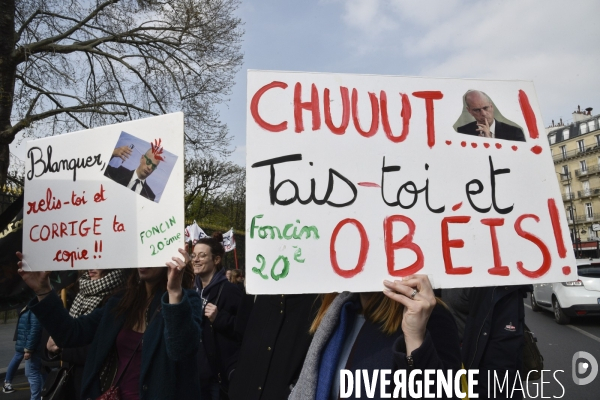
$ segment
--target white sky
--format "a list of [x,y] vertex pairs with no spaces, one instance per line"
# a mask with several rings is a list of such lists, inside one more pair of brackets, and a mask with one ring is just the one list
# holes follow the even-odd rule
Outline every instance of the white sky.
[[246,69],[257,69],[382,74],[398,75],[532,80],[536,87],[545,127],[562,117],[564,122],[571,121],[571,113],[578,107],[594,107],[593,113],[600,113],[599,93],[600,89],[600,52],[598,48],[600,36],[600,0],[514,0],[492,1],[458,0],[306,0],[293,2],[274,0],[248,0],[243,3],[238,13],[245,23],[244,45],[245,63],[237,77],[230,103],[220,111],[222,119],[227,122],[237,148],[231,159],[244,166],[245,160]]
[[[236,150],[230,159],[242,166],[245,162],[246,69],[255,69],[382,74],[398,75],[532,80],[535,84],[545,126],[551,125],[551,119],[568,122],[577,106],[595,108],[594,114],[600,112],[597,93],[600,89],[600,54],[597,48],[600,37],[600,0],[510,0],[496,1],[462,0],[314,0],[291,1],[271,0],[244,0],[237,13],[245,23],[243,50],[245,56],[244,65],[237,75],[230,102],[221,108],[221,119],[228,124]],[[22,159],[24,144],[17,149],[11,145],[11,150]]]

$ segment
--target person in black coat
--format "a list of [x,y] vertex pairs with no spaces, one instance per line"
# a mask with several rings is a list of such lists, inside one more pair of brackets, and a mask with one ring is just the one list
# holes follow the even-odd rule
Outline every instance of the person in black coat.
[[[245,295],[240,310],[236,329],[243,333],[243,340],[239,360],[231,378],[229,394],[230,400],[254,400],[287,399],[293,386],[297,380],[312,338],[308,331],[320,305],[319,295],[309,294],[297,295]],[[249,314],[247,321],[240,316]]]
[[501,382],[507,374],[509,384],[503,391],[497,390],[495,399],[522,399],[522,393],[518,390],[511,394],[517,373],[521,369],[524,341],[524,310],[523,297],[526,292],[532,289],[530,285],[503,286],[451,289],[456,293],[451,297],[447,297],[444,291],[444,299],[448,298],[455,314],[464,314],[464,310],[468,310],[462,341],[462,360],[466,369],[479,369],[479,378],[478,383],[475,387],[475,392],[484,397],[488,394],[488,370],[491,374],[495,371]]
[[[124,287],[126,279],[124,271],[119,269],[112,270],[108,269],[99,270],[91,269],[84,272],[78,280],[75,288],[76,294],[68,313],[74,318],[91,313],[94,309],[104,306],[109,298]],[[46,330],[44,330],[43,340],[44,344],[43,360],[50,364],[57,364],[69,368],[70,374],[65,390],[65,400],[74,400],[80,398],[84,367],[87,357],[87,346],[60,349],[55,343]]]
[[465,96],[466,109],[475,119],[475,121],[457,128],[457,132],[470,135],[486,137],[515,141],[526,141],[523,132],[520,128],[502,122],[495,119],[494,106],[489,97],[483,92],[473,90],[466,93]]
[[221,263],[224,255],[224,249],[222,245],[222,234],[216,232],[213,237],[200,239],[194,246],[192,256],[192,265],[195,276],[195,287],[202,300],[204,307],[204,314],[202,322],[202,345],[198,354],[201,390],[201,398],[205,400],[218,400],[220,396],[220,390],[227,391],[231,372],[234,370],[239,355],[240,339],[235,330],[238,308],[242,298],[242,291],[235,285],[228,281]]
[[[140,268],[130,278],[127,289],[122,296],[111,298],[104,307],[95,309],[92,313],[75,319],[68,314],[57,295],[50,287],[49,272],[25,272],[21,253],[16,253],[19,258],[19,273],[25,282],[38,296],[30,302],[30,308],[53,338],[60,348],[77,347],[90,344],[83,375],[81,397],[85,399],[95,399],[113,385],[119,386],[122,400],[133,399],[147,400],[152,399],[197,399],[199,391],[198,371],[196,354],[198,347],[197,337],[201,334],[201,302],[195,291],[182,288],[191,286],[191,277],[185,281],[187,251],[179,249],[185,259],[175,258],[167,264],[168,268]],[[138,336],[133,340],[127,340],[133,336]],[[129,359],[131,364],[125,366]],[[125,354],[125,347],[129,354]]]

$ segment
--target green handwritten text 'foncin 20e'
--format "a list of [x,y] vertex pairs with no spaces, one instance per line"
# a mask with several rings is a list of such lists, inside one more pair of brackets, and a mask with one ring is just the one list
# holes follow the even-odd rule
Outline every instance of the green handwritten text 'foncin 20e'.
[[286,224],[282,229],[276,226],[268,226],[270,225],[261,226],[257,224],[257,219],[263,218],[264,214],[257,214],[252,219],[250,233],[250,237],[252,240],[256,236],[261,239],[283,239],[287,240],[296,239],[307,239],[314,235],[314,239],[320,239],[317,226],[304,226],[300,227],[300,221],[296,219],[297,226],[293,223]]
[[169,237],[163,237],[163,240],[159,239],[156,243],[150,243],[149,245],[152,255],[155,255],[166,247],[180,239],[181,233],[174,234],[170,234],[166,232],[172,227],[176,225],[176,221],[174,216],[163,222],[158,223],[146,230],[140,231],[140,240],[143,245],[145,239],[151,239],[151,237],[154,242],[157,239],[152,237],[159,235],[161,236],[166,235],[172,235]]

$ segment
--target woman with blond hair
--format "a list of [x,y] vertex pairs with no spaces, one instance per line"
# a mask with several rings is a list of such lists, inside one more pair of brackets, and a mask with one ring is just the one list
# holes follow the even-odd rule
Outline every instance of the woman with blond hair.
[[[392,394],[394,382],[393,375],[395,371],[404,370],[409,374],[411,369],[455,371],[461,368],[459,343],[456,325],[451,314],[441,301],[435,298],[429,279],[423,275],[413,275],[393,282],[384,281],[384,293],[333,293],[324,295],[321,307],[311,327],[314,336],[303,366],[299,379],[290,396],[290,400],[321,400],[338,399],[340,395],[340,369],[350,370],[353,375],[356,370],[366,371],[371,379],[375,371],[389,370],[387,394]],[[360,379],[360,391],[354,389],[350,398],[360,397],[359,393],[366,394],[364,380]],[[377,399],[382,393],[379,378],[372,393]],[[435,384],[429,391],[437,393]]]

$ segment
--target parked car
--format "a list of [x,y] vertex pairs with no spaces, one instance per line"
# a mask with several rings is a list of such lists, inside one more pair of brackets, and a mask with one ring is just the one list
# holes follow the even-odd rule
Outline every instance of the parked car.
[[577,268],[578,280],[558,283],[534,284],[534,288],[531,298],[531,309],[536,312],[545,309],[553,312],[555,319],[558,324],[569,324],[571,317],[596,316],[600,315],[600,259],[590,259],[577,259]]

